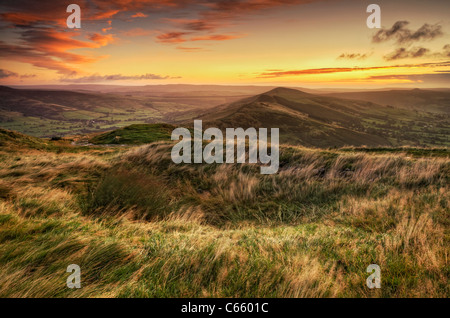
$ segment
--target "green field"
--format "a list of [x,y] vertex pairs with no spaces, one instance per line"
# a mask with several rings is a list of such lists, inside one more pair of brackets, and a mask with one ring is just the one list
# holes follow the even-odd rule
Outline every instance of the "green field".
[[97,135],[89,139],[89,142],[97,145],[118,144],[130,144],[134,145],[139,144],[144,144],[171,139],[171,134],[175,127],[175,126],[167,124],[135,124],[110,132]]

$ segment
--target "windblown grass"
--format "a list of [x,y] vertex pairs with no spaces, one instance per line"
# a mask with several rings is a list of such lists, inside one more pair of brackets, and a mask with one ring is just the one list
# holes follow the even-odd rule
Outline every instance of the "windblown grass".
[[95,213],[102,214],[106,213],[115,214],[132,210],[135,217],[141,219],[150,220],[155,217],[165,216],[170,210],[170,195],[169,191],[164,183],[159,181],[157,177],[146,174],[142,174],[136,171],[121,169],[109,171],[104,174],[100,180],[90,192],[87,198],[81,197],[81,204],[85,213],[90,214]]
[[[448,157],[409,156],[407,152],[394,153],[339,150],[318,150],[287,146],[282,148],[280,172],[275,175],[260,175],[258,166],[246,164],[199,165],[176,165],[170,160],[170,143],[156,143],[128,150],[85,150],[78,152],[0,152],[0,297],[449,297],[450,195],[450,162]],[[381,265],[382,289],[371,290],[366,287],[366,269],[369,264]],[[69,264],[80,264],[82,289],[66,288],[66,269]]]

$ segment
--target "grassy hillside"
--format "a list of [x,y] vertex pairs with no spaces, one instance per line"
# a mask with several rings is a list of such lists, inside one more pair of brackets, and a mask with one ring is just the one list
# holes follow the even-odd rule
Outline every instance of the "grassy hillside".
[[28,136],[17,132],[4,129],[0,128],[0,145],[1,149],[8,149],[14,147],[26,148],[43,149],[47,147],[48,143],[43,140],[39,138]]
[[450,115],[450,90],[437,91],[431,90],[411,89],[413,90],[400,90],[378,91],[352,92],[327,94],[327,96],[372,102],[378,104],[388,106],[388,105],[400,108],[419,111],[420,112],[429,112],[439,114]]
[[135,124],[109,132],[97,135],[88,140],[89,142],[100,145],[105,144],[131,144],[133,145],[151,143],[156,141],[171,140],[171,134],[175,126],[167,124]]
[[220,103],[229,99],[223,99],[219,96],[203,96],[199,98],[193,97],[188,100],[180,97],[174,98],[167,96],[149,96],[132,93],[128,94],[100,93],[89,91],[82,92],[76,91],[25,89],[16,89],[0,86],[0,127],[39,137],[63,136],[68,134],[89,133],[99,131],[111,130],[134,124],[161,122],[175,122],[192,118],[209,107],[213,106],[215,102]]
[[[450,158],[441,151],[440,157],[430,157],[434,150],[423,149],[410,155],[407,148],[381,152],[352,149],[321,150],[283,145],[280,156],[280,172],[275,175],[260,175],[258,166],[247,164],[197,165],[174,165],[170,158],[171,142],[159,142],[131,149],[119,147],[93,150],[87,147],[80,147],[79,153],[34,151],[7,152],[0,148],[0,297],[353,297],[449,297],[450,195]],[[380,265],[382,273],[382,289],[370,290],[365,285],[367,266],[374,263]],[[68,264],[81,265],[82,288],[70,290],[66,286]]]
[[217,126],[221,128],[234,127],[275,127],[280,128],[280,138],[283,143],[298,144],[317,147],[340,147],[348,145],[357,146],[365,145],[370,146],[450,146],[450,124],[448,116],[383,106],[368,102],[335,98],[311,94],[292,89],[278,88],[265,93],[229,104],[223,105],[200,117],[206,122],[205,126]]

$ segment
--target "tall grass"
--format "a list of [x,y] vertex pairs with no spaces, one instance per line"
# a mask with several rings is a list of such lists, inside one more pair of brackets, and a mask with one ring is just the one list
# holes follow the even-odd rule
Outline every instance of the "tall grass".
[[[106,156],[98,152],[63,153],[59,155],[44,152],[1,154],[0,171],[0,297],[351,297],[449,297],[450,195],[449,187],[450,163],[447,157],[409,157],[403,153],[375,153],[334,150],[328,151],[286,146],[281,149],[281,169],[277,175],[261,175],[257,166],[245,164],[203,165],[174,165],[170,158],[170,143],[157,143]],[[367,265],[375,263],[381,266],[382,289],[372,291],[365,286]],[[82,276],[82,288],[72,290],[65,287],[68,264],[80,264]]]
[[89,192],[87,198],[83,198],[82,206],[85,214],[115,214],[126,211],[132,211],[134,217],[141,219],[148,220],[166,215],[170,210],[170,193],[167,186],[155,176],[140,173],[136,171],[121,169],[112,169],[104,174],[99,181]]

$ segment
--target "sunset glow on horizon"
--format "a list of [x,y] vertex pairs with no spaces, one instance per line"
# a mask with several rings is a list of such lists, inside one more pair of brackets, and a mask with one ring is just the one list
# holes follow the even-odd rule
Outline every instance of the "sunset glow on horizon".
[[[41,1],[19,0],[0,3],[0,85],[87,84],[139,85],[180,84],[284,85],[289,86],[367,88],[392,87],[450,87],[450,1],[376,1],[381,8],[381,29],[371,29],[366,26],[367,6],[375,1],[337,0],[241,0],[237,1],[145,0],[133,1],[119,0]],[[68,5],[75,2],[81,7],[81,29],[69,29],[66,24]]]

